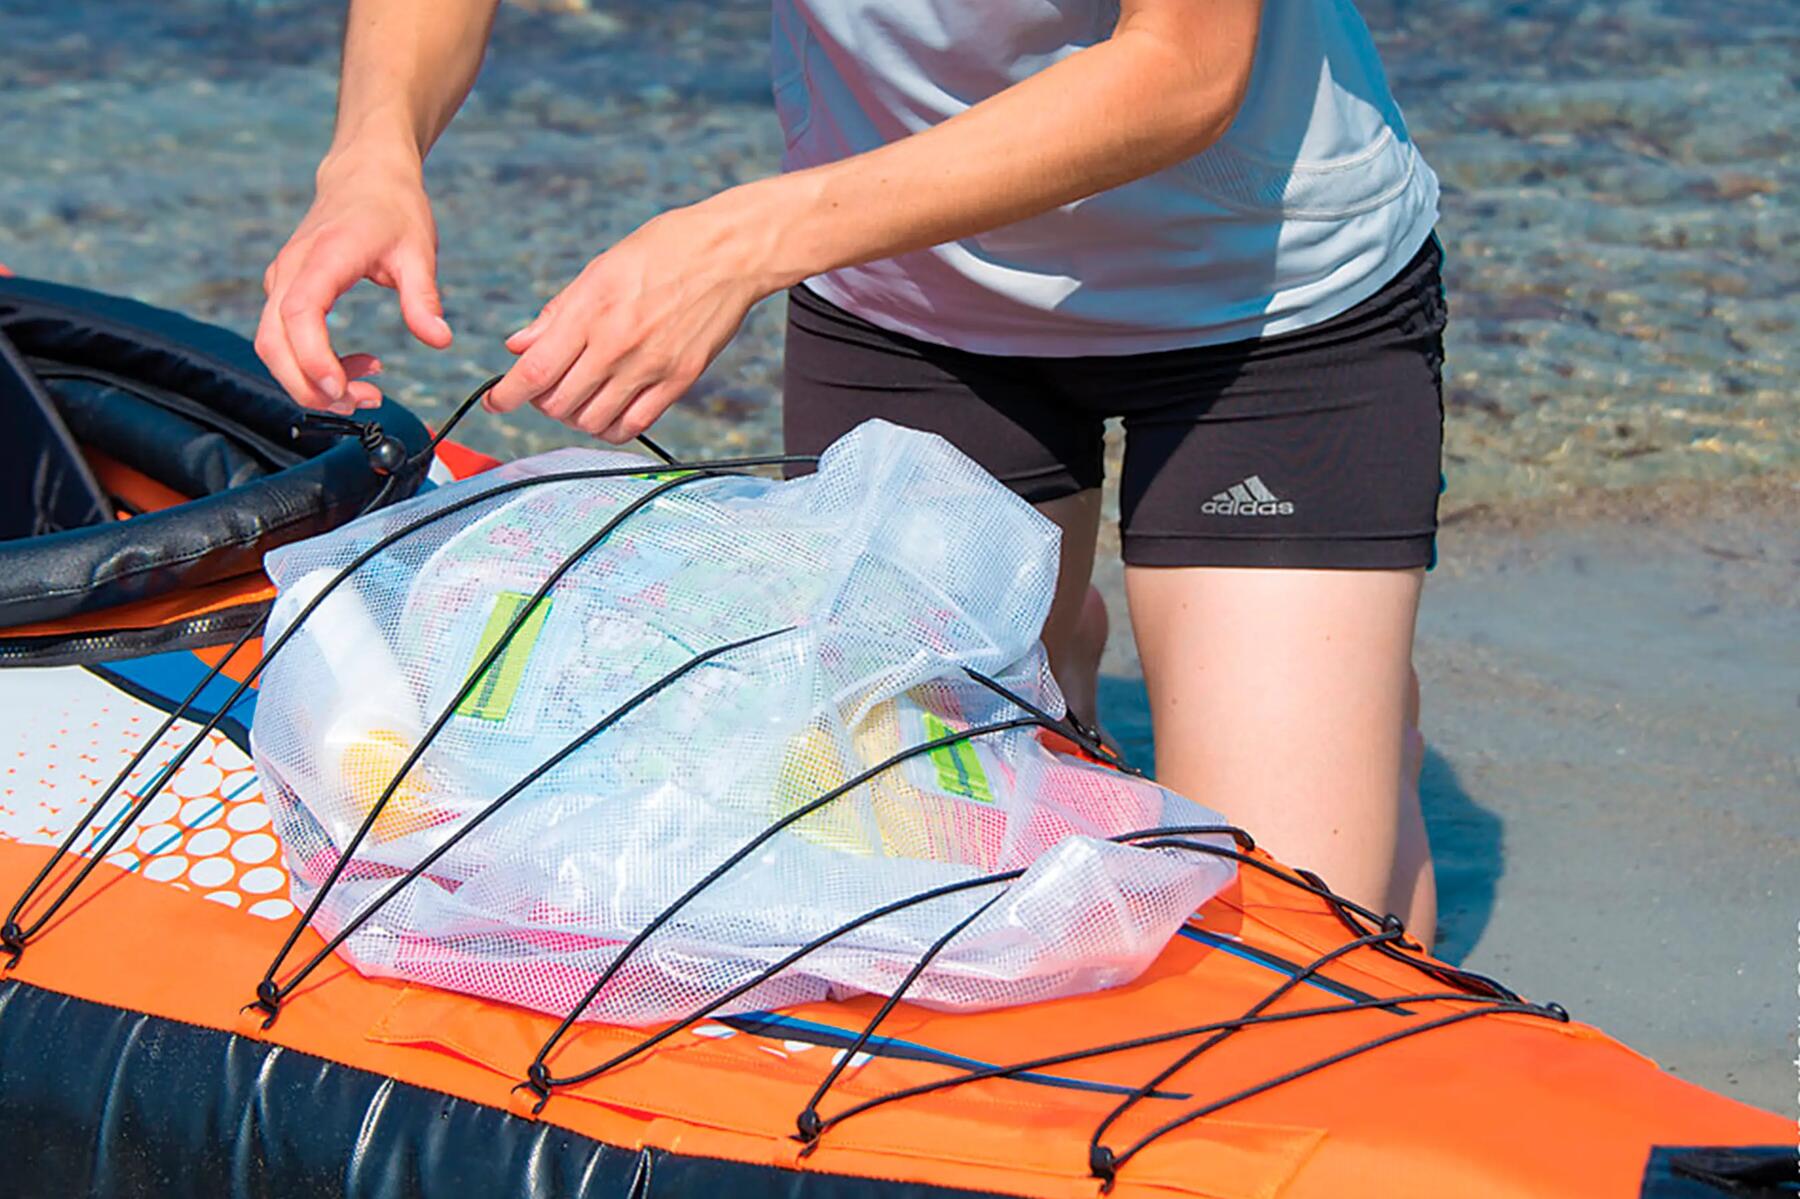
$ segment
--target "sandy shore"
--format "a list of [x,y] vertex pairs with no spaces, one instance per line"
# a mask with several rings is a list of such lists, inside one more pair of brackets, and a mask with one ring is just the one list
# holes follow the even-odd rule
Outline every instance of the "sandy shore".
[[[1448,513],[1440,566],[1427,584],[1416,660],[1423,680],[1428,753],[1422,791],[1439,871],[1443,924],[1438,952],[1607,1029],[1681,1076],[1775,1111],[1793,1111],[1795,921],[1800,912],[1800,500],[1800,479],[1768,478],[1725,487],[1687,483]],[[1128,635],[1110,646],[1103,716],[1138,761],[1150,760],[1147,712]],[[1123,601],[1116,564],[1103,577],[1117,612]]]

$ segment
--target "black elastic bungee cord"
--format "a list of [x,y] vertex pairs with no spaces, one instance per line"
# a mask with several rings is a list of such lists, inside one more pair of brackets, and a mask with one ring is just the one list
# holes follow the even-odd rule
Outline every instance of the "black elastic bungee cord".
[[[1375,930],[1399,932],[1399,936],[1371,945],[1375,950],[1430,977],[1435,981],[1506,1001],[1519,1001],[1518,995],[1486,976],[1415,956],[1424,950],[1404,935],[1404,924],[1395,916],[1378,916],[1369,909],[1332,891],[1315,873],[1303,870],[1289,871],[1262,859],[1216,848],[1206,851],[1229,857],[1243,865],[1259,870],[1303,892],[1321,899],[1354,936],[1364,936]],[[1367,919],[1372,927],[1358,923],[1357,916]],[[1396,946],[1408,946],[1413,952],[1401,952]]]
[[[734,1000],[743,997],[816,951],[878,919],[938,898],[1017,879],[1025,868],[946,883],[873,908],[828,932],[820,934],[780,960],[756,972],[752,978],[709,1000],[684,1016],[591,1070],[590,1077],[597,1078],[699,1022]],[[1228,824],[1159,827],[1108,838],[1121,844],[1136,838],[1175,834],[1202,835],[1234,835],[1249,842],[1249,834]]]
[[[1490,976],[1445,963],[1422,959],[1416,955],[1425,953],[1425,947],[1410,938],[1403,937],[1375,946],[1377,953],[1408,965],[1445,985],[1456,986],[1506,1002],[1522,1002],[1521,996]],[[1321,890],[1325,895],[1333,913],[1353,934],[1360,935],[1367,930],[1354,919],[1347,901],[1329,891],[1320,876],[1309,870],[1296,868],[1294,872]],[[1389,915],[1378,920],[1382,928],[1397,927],[1404,931],[1396,916]]]
[[[1183,1053],[1120,1101],[1101,1121],[1090,1136],[1089,1153],[1090,1167],[1096,1175],[1102,1174],[1102,1162],[1116,1166],[1115,1154],[1101,1142],[1106,1131],[1155,1089],[1220,1043],[1239,1032],[1243,1024],[1237,1022],[1234,1027],[1219,1030]],[[1300,985],[1315,976],[1327,965],[1356,950],[1400,934],[1382,931],[1353,939],[1335,947],[1316,958],[1258,1000],[1240,1017],[1240,1021],[1253,1019]]]
[[[811,1156],[824,1125],[817,1108],[843,1071],[874,1035],[878,1028],[930,964],[952,941],[1007,894],[1004,890],[977,908],[948,929],[916,959],[901,982],[889,993],[850,1046],[835,1059],[830,1069],[795,1120],[797,1139],[806,1144],[801,1156]],[[1117,843],[1133,843],[1148,838],[1166,838],[1177,830],[1173,828],[1157,828],[1119,835],[1109,839]],[[1250,843],[1249,833],[1232,826],[1198,826],[1206,832],[1231,835],[1245,844]],[[1138,848],[1174,847],[1191,848],[1200,843],[1169,840],[1151,840]],[[1001,685],[984,678],[983,682],[1002,694],[1011,696]]]
[[[19,920],[24,908],[99,812],[174,725],[188,713],[197,698],[233,658],[266,625],[266,614],[253,623],[144,743],[14,902],[0,933],[0,949],[9,953],[8,969],[16,965],[28,941],[47,924],[139,818],[156,797],[326,598],[356,570],[407,536],[470,507],[524,489],[557,482],[640,476],[655,472],[635,467],[578,470],[516,479],[457,500],[383,536],[344,567],[298,613],[292,625],[265,651],[224,701],[167,764],[98,847],[89,846],[89,858],[48,905],[28,926],[20,928]],[[427,461],[441,443],[500,378],[495,375],[468,395],[421,451],[396,470],[363,510],[371,511],[384,502],[401,475]],[[716,470],[817,463],[816,455],[766,455],[713,461],[705,465]]]
[[1095,1176],[1103,1181],[1102,1193],[1110,1191],[1118,1169],[1156,1140],[1186,1125],[1249,1098],[1387,1045],[1438,1029],[1490,1014],[1511,1013],[1535,1016],[1566,1023],[1568,1015],[1560,1006],[1497,1001],[1443,1016],[1385,1034],[1321,1058],[1184,1113],[1158,1126],[1118,1154],[1106,1149],[1104,1162],[1093,1162]]
[[[1190,846],[1178,841],[1168,841],[1166,846],[1192,848],[1226,857],[1267,874],[1303,892],[1321,899],[1353,936],[1362,937],[1379,931],[1396,935],[1371,943],[1370,947],[1382,955],[1422,973],[1434,981],[1478,995],[1509,1002],[1522,1002],[1521,997],[1502,984],[1483,975],[1419,956],[1424,950],[1405,935],[1404,923],[1396,916],[1377,917],[1368,909],[1332,891],[1317,874],[1306,870],[1289,871],[1262,859],[1216,847]],[[1373,927],[1359,923],[1356,916],[1367,918]],[[1396,1006],[1404,1001],[1396,998]]]
[[759,971],[749,979],[708,1000],[705,1004],[593,1068],[588,1074],[597,1077],[621,1065],[706,1018],[720,1008],[753,991],[819,949],[874,921],[935,899],[1015,880],[1026,871],[1021,868],[940,885],[869,910],[802,945],[781,959]]
[[625,504],[550,572],[525,604],[521,605],[504,630],[420,737],[365,815],[363,821],[345,845],[305,909],[284,940],[262,982],[257,985],[255,1006],[267,1013],[265,1028],[272,1024],[285,991],[273,981],[276,973],[334,886],[408,774],[454,716],[457,709],[477,687],[558,582],[586,556],[633,515],[650,507],[658,498],[677,489],[724,476],[702,471],[664,480]]
[[[532,1085],[533,1080],[552,1087],[588,1081],[611,1070],[706,1017],[724,1005],[761,986],[818,949],[871,922],[916,905],[959,892],[1014,880],[1025,872],[1022,868],[947,884],[908,896],[864,913],[809,942],[732,989],[707,1001],[701,1007],[593,1068],[566,1079],[555,1079],[540,1071],[542,1077],[519,1084],[514,1090],[529,1089],[539,1095],[533,1113],[541,1110],[548,1097]],[[1204,826],[1174,826],[1139,831],[1109,838],[1118,843],[1145,837],[1183,833],[1190,835],[1231,835],[1245,845],[1252,844],[1248,834],[1232,826],[1212,825]],[[867,1041],[885,1013],[885,1008],[839,1060],[849,1062]],[[917,976],[917,969],[900,986],[901,995]],[[942,946],[942,942],[927,952],[926,963]],[[991,900],[973,915],[991,906]],[[965,919],[951,934],[967,924]]]
[[667,905],[622,947],[538,1051],[521,1086],[539,1096],[533,1111],[540,1111],[553,1088],[583,1082],[594,1076],[592,1070],[565,1077],[552,1077],[547,1066],[547,1056],[638,948],[701,892],[784,829],[894,767],[920,755],[978,737],[1017,728],[1039,726],[1038,718],[1026,716],[974,726],[908,747],[774,821]]
[[[588,1077],[597,1077],[638,1056],[661,1042],[706,1018],[722,1007],[768,982],[815,951],[876,920],[928,901],[964,891],[1015,880],[1025,872],[1025,867],[949,883],[902,898],[868,911],[806,943],[778,961],[765,967],[750,979],[707,1001],[700,1007],[592,1069]],[[1188,835],[1231,835],[1249,844],[1249,834],[1232,826],[1171,826],[1118,835],[1108,839],[1117,843],[1125,843],[1138,838],[1182,833]]]
[[[1443,1001],[1486,1002],[1464,992],[1416,992],[1397,997],[1370,997],[1336,1004],[1215,1021],[1006,1064],[984,1066],[946,1077],[888,1092],[857,1103],[822,1120],[821,1133],[871,1109],[902,1100],[992,1079],[1006,1079],[1058,1066],[1203,1035],[1223,1029],[1285,1023],[1342,1013],[1385,1009],[1398,1000],[1410,1003]],[[1166,1097],[1167,1092],[1158,1092],[1147,1097]]]
[[1120,772],[1135,777],[1144,778],[1144,773],[1126,762],[1114,751],[1103,743],[1083,725],[1067,714],[1060,720],[1015,693],[989,676],[970,667],[963,667],[964,673],[973,680],[1038,718],[1048,727],[1056,728],[1087,753]]
[[257,991],[272,985],[275,1004],[286,998],[321,964],[377,912],[501,808],[588,743],[692,671],[728,653],[792,632],[791,626],[726,643],[698,653],[637,692],[515,782],[480,811],[468,817],[447,838],[360,910],[283,984],[274,985],[280,957],[271,965]]
[[805,1144],[800,1156],[809,1156],[816,1147],[822,1123],[816,1108],[831,1087],[874,1035],[877,1029],[929,965],[957,936],[1009,894],[1010,887],[986,900],[951,926],[917,958],[901,981],[886,997],[850,1045],[835,1057],[826,1075],[817,1086],[801,1112],[795,1118],[796,1138]]
[[646,434],[640,434],[635,440],[668,466],[680,468],[684,465]]
[[[248,682],[239,686],[178,756],[170,760],[99,851],[90,853],[89,860],[52,904],[25,928],[18,921],[31,898],[121,787],[238,653],[267,626],[266,612],[249,625],[132,756],[15,900],[0,931],[0,949],[9,953],[8,970],[16,966],[30,938],[36,935],[92,870],[92,864],[105,857],[149,803],[247,689]],[[391,448],[399,444],[383,434],[372,421],[360,427],[375,434],[363,439],[373,467],[383,476],[383,483],[357,513],[358,517],[385,505],[402,477],[428,461],[445,438],[502,376],[493,376],[468,395],[418,454],[394,464]],[[252,672],[252,679],[272,652],[263,656]]]
[[[1363,931],[1352,941],[1333,948],[1288,978],[1239,1018],[998,1066],[985,1067],[876,1096],[821,1120],[815,1109],[823,1087],[796,1119],[807,1147],[801,1156],[809,1155],[823,1132],[853,1116],[888,1103],[989,1078],[1003,1078],[1056,1065],[1197,1035],[1212,1035],[1135,1090],[1105,1117],[1090,1138],[1089,1169],[1108,1191],[1119,1167],[1156,1138],[1241,1100],[1406,1037],[1481,1015],[1507,1011],[1567,1022],[1569,1013],[1558,1004],[1531,1004],[1513,997],[1489,1002],[1489,995],[1467,991],[1423,992],[1365,999],[1287,1013],[1269,1013],[1266,1009],[1303,982],[1318,975],[1325,966],[1359,948],[1388,949],[1404,938],[1404,928],[1397,918],[1389,917],[1374,931]],[[1145,1098],[1159,1095],[1157,1088],[1219,1042],[1242,1029],[1350,1011],[1399,1009],[1402,1004],[1433,1001],[1482,1003],[1479,1007],[1388,1034],[1323,1058],[1171,1120],[1119,1153],[1099,1142],[1105,1131],[1129,1108]],[[1361,906],[1329,891],[1315,874],[1302,879],[1240,851],[1180,838],[1181,830],[1161,830],[1174,836],[1157,836],[1141,842],[1140,848],[1183,848],[1223,857],[1261,869],[1288,884],[1355,912]],[[1440,982],[1429,963],[1404,954],[1396,958]],[[841,1071],[834,1068],[825,1086]]]

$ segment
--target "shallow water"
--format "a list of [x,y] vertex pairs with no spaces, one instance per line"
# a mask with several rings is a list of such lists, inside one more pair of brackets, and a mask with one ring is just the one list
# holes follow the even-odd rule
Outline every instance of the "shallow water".
[[[1800,124],[1800,11],[1788,0],[1645,0],[1602,6],[1559,0],[1457,0],[1427,5],[1364,2],[1417,138],[1442,178],[1453,314],[1448,383],[1451,502],[1490,502],[1582,487],[1798,469],[1794,295],[1800,282],[1800,214],[1791,201],[1800,161],[1791,130]],[[295,0],[76,0],[52,6],[0,0],[1,260],[20,271],[133,294],[248,331],[255,325],[263,266],[302,212],[331,118],[339,7]],[[763,4],[615,1],[590,14],[575,0],[507,6],[475,97],[433,158],[428,177],[440,212],[444,289],[460,342],[444,355],[410,344],[385,298],[358,292],[334,321],[342,345],[380,352],[392,390],[431,416],[508,359],[499,342],[597,251],[658,211],[773,170],[780,147],[766,87]],[[757,309],[734,344],[663,427],[664,441],[686,454],[775,446],[782,314],[778,300]],[[527,415],[472,425],[469,440],[509,455],[571,439],[551,422]]]

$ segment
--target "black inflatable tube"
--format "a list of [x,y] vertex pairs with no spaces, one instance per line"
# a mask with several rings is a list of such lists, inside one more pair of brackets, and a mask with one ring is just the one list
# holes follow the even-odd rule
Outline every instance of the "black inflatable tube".
[[8,1196],[31,1199],[85,1195],[153,1199],[405,1199],[446,1196],[570,1199],[655,1199],[674,1196],[778,1199],[977,1199],[979,1192],[856,1178],[611,1146],[559,1127],[270,1044],[4,981],[0,983],[0,1171]]
[[[371,469],[366,452],[355,439],[315,434],[291,435],[298,411],[262,367],[248,341],[229,331],[120,297],[29,279],[0,279],[0,331],[24,357],[90,367],[185,397],[265,440],[293,447],[301,459],[292,466],[181,506],[126,520],[0,543],[0,626],[66,618],[255,572],[268,549],[329,530],[360,512],[385,481]],[[429,435],[416,416],[389,402],[370,415],[412,455],[425,449]],[[401,499],[419,484],[417,470],[392,492]],[[118,402],[134,402],[122,391]]]

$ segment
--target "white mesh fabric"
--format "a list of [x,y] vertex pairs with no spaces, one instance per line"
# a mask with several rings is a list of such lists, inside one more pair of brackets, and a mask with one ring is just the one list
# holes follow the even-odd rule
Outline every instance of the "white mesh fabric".
[[[637,694],[715,646],[775,633],[691,669],[557,765],[468,834],[350,937],[344,950],[361,971],[417,980],[560,1014],[570,1010],[627,942],[702,877],[778,821],[910,747],[1025,713],[964,673],[975,668],[1052,714],[1063,707],[1036,638],[1050,603],[1057,560],[1057,529],[939,438],[871,421],[832,446],[816,474],[790,481],[740,477],[693,478],[649,503],[569,568],[534,611],[526,601],[602,525],[674,475],[631,455],[564,449],[446,487],[268,557],[280,595],[270,621],[271,644],[355,557],[395,530],[525,478],[546,480],[438,517],[381,552],[335,588],[266,668],[252,736],[300,904],[309,903],[382,792],[444,711],[451,716],[404,777],[319,909],[316,924],[331,935],[513,784]],[[1175,849],[1145,850],[1106,840],[1136,829],[1218,823],[1216,815],[1157,786],[1052,751],[1026,726],[916,754],[787,826],[680,910],[627,960],[584,1018],[640,1025],[680,1018],[867,911],[960,879],[1024,870],[923,972],[908,997],[943,1007],[978,1008],[1050,998],[1125,982],[1145,968],[1184,919],[1232,876],[1230,862]],[[895,986],[939,936],[1003,890],[989,885],[911,906],[847,933],[721,1010],[752,1010]],[[516,637],[470,688],[465,686],[504,628],[526,612]],[[638,470],[629,478],[555,478],[611,468]]]

